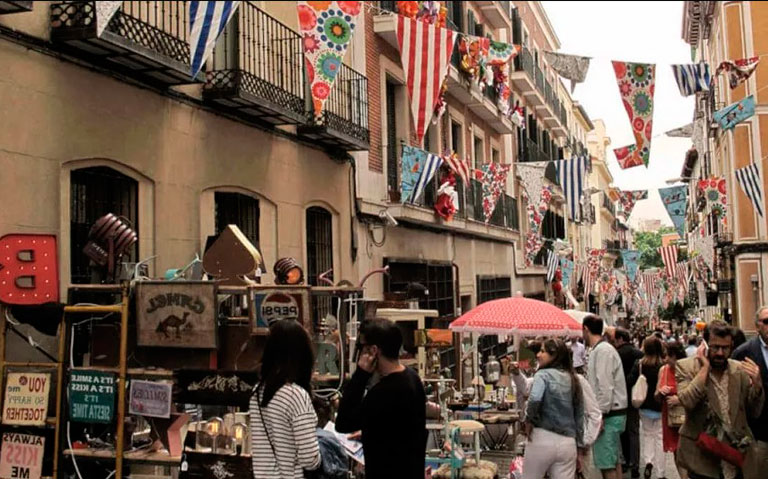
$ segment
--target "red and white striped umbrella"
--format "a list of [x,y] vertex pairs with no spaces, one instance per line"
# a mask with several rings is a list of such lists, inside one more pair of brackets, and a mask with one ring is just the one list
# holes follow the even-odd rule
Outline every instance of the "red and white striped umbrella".
[[529,336],[572,336],[577,337],[582,335],[582,326],[573,318],[559,308],[549,303],[528,298],[517,297],[494,300],[483,303],[450,323],[449,329],[458,332],[473,332],[483,334],[499,334]]

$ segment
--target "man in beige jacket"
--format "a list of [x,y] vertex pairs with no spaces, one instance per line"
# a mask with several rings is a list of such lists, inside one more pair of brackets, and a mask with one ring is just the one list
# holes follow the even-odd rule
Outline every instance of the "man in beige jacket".
[[[738,473],[738,468],[699,448],[696,443],[700,434],[704,432],[713,433],[712,428],[731,437],[729,442],[752,441],[752,435],[747,422],[747,416],[756,417],[762,411],[764,396],[759,368],[751,359],[743,362],[729,360],[733,344],[733,330],[723,321],[713,321],[704,332],[704,342],[699,348],[695,357],[684,359],[677,362],[676,374],[678,397],[686,412],[686,420],[680,431],[678,453],[681,465],[688,470],[691,479],[719,479],[722,474],[725,479],[734,479]],[[746,466],[752,462],[750,456],[755,452],[751,445],[747,450],[743,479],[765,477],[765,471],[760,472]]]

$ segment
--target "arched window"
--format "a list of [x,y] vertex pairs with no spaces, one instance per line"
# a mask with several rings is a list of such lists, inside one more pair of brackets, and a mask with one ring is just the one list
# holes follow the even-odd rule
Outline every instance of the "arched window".
[[217,192],[215,194],[215,234],[217,235],[226,228],[227,225],[232,224],[237,225],[244,235],[258,248],[259,244],[259,229],[260,213],[259,200],[253,197],[244,194],[232,192]]
[[[332,213],[321,207],[309,207],[306,212],[307,274],[307,284],[314,286],[322,286],[326,284],[319,284],[318,275],[333,268],[333,244]],[[313,319],[315,326],[328,313],[336,314],[332,307],[332,299],[328,297],[319,297],[313,296],[312,301]],[[341,278],[333,277],[337,281]]]
[[[89,230],[96,220],[109,212],[128,221],[131,228],[139,235],[138,224],[138,182],[131,178],[111,168],[104,166],[99,166],[72,170],[70,178],[70,242],[71,282],[75,284],[85,284],[93,282],[89,268],[89,259],[82,251],[87,242]],[[138,244],[134,244],[124,259],[129,262],[138,260]]]

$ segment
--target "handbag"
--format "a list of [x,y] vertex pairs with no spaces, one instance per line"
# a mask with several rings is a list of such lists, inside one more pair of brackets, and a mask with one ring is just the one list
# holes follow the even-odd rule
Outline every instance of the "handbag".
[[640,408],[645,401],[647,397],[648,389],[648,383],[646,378],[642,372],[642,363],[640,363],[640,376],[635,384],[632,389],[631,400],[632,406],[635,408]]
[[696,445],[705,452],[709,453],[730,464],[737,467],[742,468],[744,461],[744,455],[739,450],[720,440],[706,433],[701,432],[696,441]]
[[[686,417],[685,409],[681,404],[676,406],[667,406],[667,425],[672,428],[676,429],[682,427],[685,421]],[[669,380],[670,368],[667,366],[665,366],[665,375],[664,385],[669,385]]]

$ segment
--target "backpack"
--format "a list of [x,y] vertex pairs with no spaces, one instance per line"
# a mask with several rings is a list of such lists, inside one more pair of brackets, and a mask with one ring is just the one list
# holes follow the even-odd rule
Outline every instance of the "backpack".
[[647,397],[648,389],[648,383],[646,378],[642,372],[642,363],[639,363],[640,371],[640,376],[635,384],[632,388],[631,395],[631,403],[634,408],[640,408],[645,401]]

